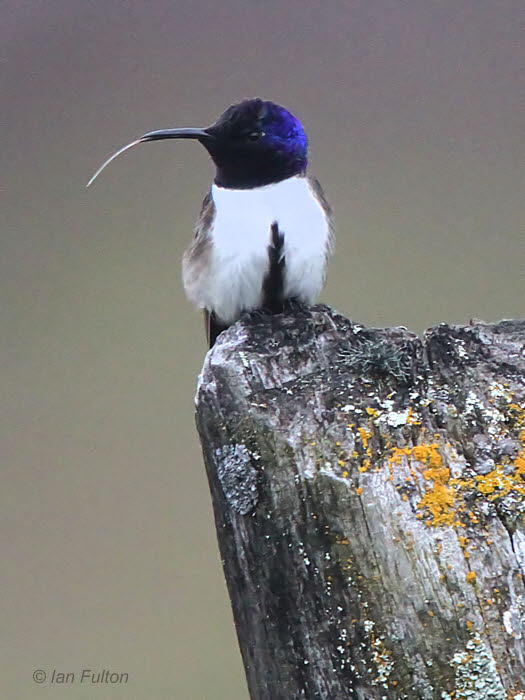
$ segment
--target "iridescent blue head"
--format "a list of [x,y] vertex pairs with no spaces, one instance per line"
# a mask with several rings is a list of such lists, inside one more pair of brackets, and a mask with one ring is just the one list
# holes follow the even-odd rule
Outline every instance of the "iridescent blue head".
[[90,180],[88,186],[111,161],[129,148],[140,143],[168,139],[196,139],[205,147],[216,165],[215,184],[232,189],[250,189],[278,182],[293,176],[304,174],[307,166],[307,138],[301,124],[296,117],[284,108],[274,103],[255,98],[230,106],[215,123],[206,128],[176,128],[150,132],[122,148],[105,161]]
[[259,99],[250,99],[229,107],[214,124],[205,130],[212,138],[202,142],[210,154],[217,168],[215,183],[228,188],[247,189],[274,183],[305,172],[307,164],[307,138],[299,120],[287,110],[277,104]]

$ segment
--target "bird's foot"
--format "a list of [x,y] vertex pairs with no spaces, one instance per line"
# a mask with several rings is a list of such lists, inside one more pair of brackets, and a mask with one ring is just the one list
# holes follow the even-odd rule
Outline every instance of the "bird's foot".
[[292,297],[283,301],[283,313],[295,313],[307,311],[308,305],[303,302],[296,297]]
[[282,313],[292,314],[306,311],[309,306],[295,297],[292,297],[285,300],[274,308],[261,307],[250,311],[243,311],[239,319],[243,322],[248,323],[258,323],[267,317]]
[[262,308],[258,308],[250,311],[243,311],[240,317],[240,320],[245,323],[255,323],[260,322],[263,318],[267,316],[271,313],[268,309]]

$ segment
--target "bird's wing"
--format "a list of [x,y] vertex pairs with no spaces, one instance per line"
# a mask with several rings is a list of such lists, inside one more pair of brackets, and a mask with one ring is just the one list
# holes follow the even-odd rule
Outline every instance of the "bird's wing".
[[[194,237],[183,258],[183,278],[185,290],[188,297],[195,305],[202,308],[202,287],[206,285],[206,277],[209,273],[212,242],[211,231],[216,210],[212,195],[211,189],[204,198],[199,216],[196,223]],[[227,327],[220,324],[217,320],[213,312],[204,307],[205,332],[209,347],[212,347],[218,335]]]
[[195,239],[196,241],[202,238],[207,238],[211,229],[216,212],[215,204],[212,195],[211,188],[204,197],[199,215],[195,228]]
[[323,189],[319,181],[314,176],[307,175],[306,178],[309,186],[318,200],[323,211],[329,228],[329,235],[326,250],[326,258],[330,257],[333,251],[335,240],[335,231],[333,215],[333,211],[326,197]]
[[202,290],[206,287],[207,276],[210,270],[210,260],[212,248],[212,240],[210,232],[215,214],[215,207],[210,190],[204,198],[200,214],[195,227],[194,237],[184,254],[182,263],[183,281],[186,294],[189,300],[199,308],[203,308]]

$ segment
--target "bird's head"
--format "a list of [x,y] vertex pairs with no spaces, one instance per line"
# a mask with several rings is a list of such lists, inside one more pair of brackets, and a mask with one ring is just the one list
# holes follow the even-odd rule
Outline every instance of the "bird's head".
[[218,185],[230,188],[250,188],[273,183],[304,172],[307,165],[307,138],[300,122],[286,109],[274,103],[257,99],[250,99],[229,107],[214,124],[205,130],[212,138],[202,141],[218,169],[215,180]]
[[89,185],[111,161],[126,150],[137,144],[152,141],[181,138],[198,140],[207,150],[216,166],[216,185],[234,189],[248,189],[274,183],[305,172],[307,164],[307,139],[300,121],[286,109],[274,103],[255,98],[231,106],[208,128],[189,128],[167,129],[148,133],[119,150],[104,163],[90,180]]

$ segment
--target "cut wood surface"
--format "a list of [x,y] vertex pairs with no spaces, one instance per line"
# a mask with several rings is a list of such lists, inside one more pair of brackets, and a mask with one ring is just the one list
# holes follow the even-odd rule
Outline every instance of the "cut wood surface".
[[525,321],[503,321],[492,326],[477,321],[465,326],[439,325],[420,337],[403,328],[369,329],[348,320],[324,305],[312,309],[239,323],[222,334],[206,358],[197,392],[197,422],[212,494],[219,543],[251,700],[337,699],[416,699],[525,700]]

